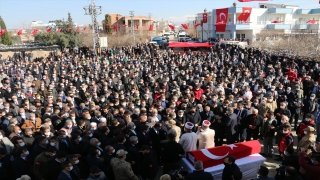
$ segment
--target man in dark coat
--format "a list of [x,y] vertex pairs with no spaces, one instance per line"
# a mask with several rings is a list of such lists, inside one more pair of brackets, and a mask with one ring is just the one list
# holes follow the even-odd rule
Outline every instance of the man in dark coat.
[[252,113],[253,114],[248,115],[245,121],[247,122],[245,123],[247,135],[246,137],[246,141],[250,141],[251,139],[252,138],[257,141],[260,130],[261,125],[262,126],[263,121],[263,117],[259,115],[258,114],[258,110],[256,109],[254,109]]
[[143,169],[143,171],[141,171],[141,174],[142,178],[147,179],[155,179],[159,169],[159,166],[157,160],[157,156],[155,152],[148,147],[150,146],[144,145],[141,148],[141,153],[140,163],[141,169]]
[[134,174],[138,176],[140,173],[140,155],[139,150],[136,145],[137,145],[138,141],[138,138],[135,136],[131,136],[130,139],[130,143],[127,147],[128,154],[127,155],[126,161],[130,163],[131,163],[132,171],[133,169]]
[[17,151],[17,155],[18,155],[12,163],[12,169],[13,175],[15,179],[19,178],[23,175],[27,175],[31,177],[32,173],[32,169],[30,168],[32,164],[30,163],[29,156],[30,158],[29,153],[25,147],[18,147],[16,153]]
[[226,113],[226,115],[224,117],[223,122],[225,126],[226,140],[227,138],[227,144],[233,144],[235,139],[235,135],[237,134],[237,115],[232,112],[234,112],[233,108],[229,107],[228,106]]
[[203,165],[204,164],[200,161],[196,161],[194,164],[194,166],[195,170],[191,173],[187,175],[185,179],[188,180],[199,180],[197,179],[206,180],[213,180],[213,176],[208,172],[204,172]]
[[187,114],[187,122],[190,122],[194,124],[194,129],[192,130],[196,131],[198,126],[200,125],[201,121],[201,116],[199,112],[200,111],[197,111],[195,107],[194,108],[193,106]]
[[240,170],[238,166],[235,163],[235,158],[232,156],[227,156],[224,160],[225,169],[224,167],[222,175],[222,180],[233,180],[232,176],[235,171]]

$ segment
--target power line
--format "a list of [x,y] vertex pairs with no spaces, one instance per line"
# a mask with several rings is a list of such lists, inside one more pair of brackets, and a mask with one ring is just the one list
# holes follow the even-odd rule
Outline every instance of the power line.
[[96,0],[91,0],[91,4],[90,5],[83,8],[85,11],[85,15],[91,15],[92,21],[92,27],[93,43],[93,47],[96,51],[96,48],[100,48],[99,37],[99,31],[100,31],[98,22],[97,21],[97,16],[101,14],[102,12],[102,7],[100,6],[96,6],[95,1]]

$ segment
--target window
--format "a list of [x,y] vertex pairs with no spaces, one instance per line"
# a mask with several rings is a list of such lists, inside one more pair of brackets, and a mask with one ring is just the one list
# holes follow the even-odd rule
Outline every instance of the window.
[[240,34],[236,34],[236,38],[239,39],[240,39]]
[[224,34],[220,34],[220,38],[224,38]]
[[257,24],[261,24],[261,16],[257,16]]
[[245,34],[241,34],[241,39],[245,39]]

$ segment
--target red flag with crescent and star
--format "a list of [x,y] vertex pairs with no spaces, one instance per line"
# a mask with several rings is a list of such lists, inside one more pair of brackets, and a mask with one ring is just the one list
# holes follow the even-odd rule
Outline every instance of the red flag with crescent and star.
[[7,30],[3,29],[0,31],[0,36],[2,36],[6,31]]
[[217,20],[215,25],[216,27],[216,32],[225,32],[226,30],[226,25],[228,21],[228,8],[225,8],[221,9],[216,9],[216,14]]
[[18,30],[17,35],[21,35],[23,30],[19,29],[21,30]]
[[237,159],[243,158],[253,154],[260,153],[261,149],[261,145],[258,140],[255,140],[251,141],[243,142],[239,143],[231,144],[224,146],[220,146],[212,148],[207,149],[203,149],[187,152],[186,159],[192,164],[197,161],[199,161],[199,160],[203,162],[203,167],[206,168],[218,165],[223,163],[226,156],[231,155],[235,157]]
[[250,7],[242,7],[242,12],[239,16],[238,19],[240,21],[242,21],[246,22],[250,15],[252,11],[252,8]]

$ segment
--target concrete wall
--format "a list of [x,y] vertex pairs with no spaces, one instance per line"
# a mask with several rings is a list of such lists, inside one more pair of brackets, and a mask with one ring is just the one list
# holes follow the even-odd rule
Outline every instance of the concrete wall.
[[[44,51],[38,50],[40,51],[25,51],[26,54],[31,53],[32,53],[34,58],[39,57],[44,57],[48,56],[50,52],[53,52],[51,51]],[[1,55],[3,55],[1,56],[5,58],[9,56],[14,56],[12,55],[16,52],[0,52]]]

